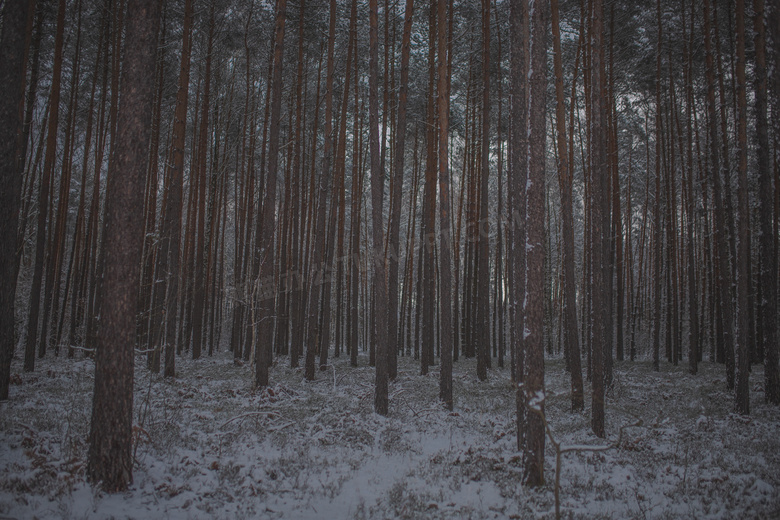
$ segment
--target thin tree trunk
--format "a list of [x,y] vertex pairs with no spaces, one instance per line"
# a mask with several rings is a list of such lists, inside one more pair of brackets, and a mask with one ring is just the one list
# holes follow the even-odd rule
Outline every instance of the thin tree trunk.
[[[307,306],[305,376],[307,380],[314,380],[317,348],[322,331],[318,321],[320,306],[329,304],[320,300],[321,286],[321,278],[326,275],[323,260],[325,253],[327,202],[330,191],[331,165],[333,153],[333,125],[332,121],[333,101],[334,48],[335,40],[336,11],[337,7],[335,0],[330,1],[330,15],[328,43],[327,71],[325,105],[325,142],[316,203],[316,219],[314,225],[314,241],[309,271]],[[326,346],[326,341],[321,343]]]
[[452,367],[453,343],[451,292],[451,246],[450,207],[449,148],[448,144],[449,134],[449,79],[447,45],[448,34],[446,28],[447,5],[444,0],[437,0],[438,30],[437,36],[438,56],[438,90],[437,97],[439,132],[438,138],[439,225],[441,235],[439,257],[441,332],[440,330],[441,354],[440,386],[439,397],[449,411],[453,409]]
[[204,87],[201,112],[198,149],[199,153],[197,176],[198,189],[197,212],[197,241],[195,245],[195,268],[193,286],[192,347],[192,359],[197,359],[201,356],[203,337],[205,299],[207,295],[205,265],[206,232],[205,228],[206,212],[206,196],[208,163],[207,156],[209,140],[210,85],[211,81],[212,54],[214,35],[214,3],[210,8],[207,42],[207,50],[204,79]]
[[488,188],[490,156],[490,21],[490,0],[482,0],[482,108],[481,149],[480,181],[479,194],[480,203],[477,233],[478,261],[477,286],[478,290],[477,299],[477,311],[475,333],[479,340],[477,344],[477,376],[482,381],[487,380],[487,369],[490,364],[490,313],[489,296],[490,282],[489,259],[489,242],[490,232],[488,216]]
[[656,57],[656,111],[655,138],[656,142],[655,151],[655,199],[653,209],[653,242],[654,246],[653,253],[653,278],[654,284],[653,317],[653,337],[652,341],[653,363],[653,370],[660,371],[660,339],[661,317],[661,253],[663,233],[661,225],[661,156],[662,144],[661,137],[662,133],[661,100],[661,61],[662,31],[661,8],[660,0],[657,0],[657,15],[658,31]]
[[752,305],[749,299],[751,288],[751,280],[749,270],[751,258],[749,235],[750,229],[750,214],[748,186],[747,113],[745,59],[746,32],[745,23],[745,0],[737,0],[736,11],[737,55],[736,73],[737,87],[737,126],[738,180],[737,195],[738,200],[737,215],[737,276],[736,280],[737,292],[737,338],[735,351],[736,355],[736,394],[735,411],[740,414],[749,414],[750,410],[749,380],[750,362],[750,309]]
[[593,0],[593,8],[591,32],[591,51],[590,60],[591,82],[590,102],[591,108],[591,146],[590,150],[592,187],[591,192],[592,246],[591,305],[592,391],[592,410],[591,425],[594,433],[602,439],[605,435],[604,402],[604,370],[605,350],[612,347],[604,343],[608,336],[605,324],[611,322],[601,314],[608,308],[607,277],[609,273],[609,209],[607,197],[609,186],[606,152],[606,135],[607,127],[605,119],[603,54],[604,50],[603,35],[603,0]]
[[510,221],[510,315],[511,349],[515,378],[515,391],[517,414],[517,449],[522,450],[526,447],[528,413],[523,389],[524,379],[524,325],[525,273],[526,233],[524,220],[526,211],[526,187],[528,166],[526,155],[528,146],[527,133],[527,93],[526,89],[528,24],[528,7],[527,0],[513,0],[510,5],[510,32],[511,94],[513,101],[511,107],[511,126],[510,169],[508,181],[509,207],[513,209]]
[[569,368],[571,372],[572,411],[584,409],[584,397],[581,366],[581,359],[577,321],[575,263],[572,191],[573,176],[570,167],[566,135],[566,121],[563,82],[562,60],[560,36],[558,0],[550,0],[551,11],[555,77],[556,101],[556,122],[559,153],[558,172],[559,188],[561,200],[562,237],[563,295],[563,324],[564,350]]
[[[286,10],[286,0],[278,0],[276,7],[276,19],[271,90],[271,97],[267,101],[270,105],[270,126],[268,160],[265,178],[265,189],[263,195],[262,224],[257,241],[257,258],[260,263],[259,280],[260,285],[268,283],[273,291],[274,264],[275,254],[274,234],[276,226],[276,192],[279,146],[280,117],[282,96],[282,60],[284,53],[284,41]],[[254,387],[259,388],[269,386],[269,368],[271,361],[275,320],[274,312],[275,308],[274,294],[266,295],[260,289],[257,304],[258,311],[255,342],[255,370]]]
[[61,86],[66,6],[65,0],[59,0],[58,7],[54,56],[50,94],[46,152],[44,162],[43,176],[40,184],[36,238],[36,250],[32,284],[30,296],[30,307],[27,324],[27,335],[25,347],[24,370],[28,372],[34,371],[36,345],[39,345],[38,354],[40,358],[45,354],[46,340],[46,334],[44,329],[40,343],[38,340],[39,316],[41,295],[44,267],[50,191],[53,183],[52,179],[56,160],[57,135],[59,122],[59,110]]
[[716,275],[718,296],[717,303],[721,316],[717,321],[717,327],[721,331],[723,350],[725,354],[727,388],[734,389],[734,327],[731,291],[731,269],[729,259],[729,235],[724,214],[725,208],[722,191],[722,180],[720,169],[725,167],[720,161],[720,137],[715,100],[715,68],[709,15],[710,1],[704,0],[704,30],[707,88],[707,102],[709,115],[710,149],[713,184],[715,242],[717,259],[716,267],[717,271]]
[[388,233],[388,270],[389,274],[388,287],[388,347],[389,379],[395,380],[397,373],[397,361],[400,329],[398,325],[399,319],[398,313],[400,236],[400,226],[403,191],[405,145],[406,141],[407,127],[406,119],[411,38],[414,4],[414,0],[406,0],[404,15],[404,26],[402,40],[400,75],[400,84],[398,98],[396,133],[393,166],[393,192],[391,197],[390,222]]
[[374,331],[376,343],[376,382],[374,407],[376,413],[387,416],[388,412],[388,367],[387,338],[384,332],[387,328],[387,281],[383,250],[384,245],[383,228],[382,197],[384,176],[381,170],[379,138],[378,63],[378,23],[377,0],[369,0],[369,24],[370,28],[369,49],[369,138],[371,177],[372,211],[372,245],[371,264],[373,268],[374,307]]
[[185,0],[182,52],[178,82],[178,87],[170,154],[171,161],[167,170],[169,190],[165,200],[162,239],[157,272],[159,276],[167,276],[164,363],[164,376],[174,378],[175,374],[176,317],[179,294],[180,275],[179,271],[181,242],[183,173],[187,109],[189,94],[190,62],[192,47],[192,21],[194,14],[193,0]]

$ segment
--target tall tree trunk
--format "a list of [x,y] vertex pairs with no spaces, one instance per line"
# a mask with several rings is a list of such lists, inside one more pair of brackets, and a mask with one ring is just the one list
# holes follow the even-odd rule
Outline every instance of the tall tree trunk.
[[[760,14],[763,2],[758,0],[753,4],[756,13],[755,24],[760,28],[756,32],[757,61],[756,76],[756,103],[758,143],[758,160],[760,191],[759,200],[760,228],[761,232],[759,244],[761,263],[761,284],[763,292],[761,311],[763,328],[765,387],[765,401],[780,406],[780,370],[778,366],[777,275],[777,255],[776,232],[773,228],[774,204],[773,195],[780,188],[771,166],[769,140],[764,134],[768,132],[767,114],[767,91],[771,100],[773,116],[780,107],[780,6],[775,2],[768,2],[766,16],[767,38],[764,52],[763,30],[764,24]],[[777,168],[777,144],[780,140],[780,118],[773,117],[772,128],[775,140],[775,172]],[[765,69],[761,71],[761,63],[766,57]],[[775,181],[774,191],[772,187],[773,177]],[[763,97],[763,108],[760,103]]]
[[561,201],[562,253],[563,281],[563,324],[564,350],[571,375],[572,411],[584,409],[584,400],[579,339],[577,323],[575,265],[575,254],[572,193],[572,176],[567,148],[565,104],[564,100],[562,60],[560,36],[558,0],[550,0],[551,11],[556,95],[556,123],[558,143],[558,176]]
[[511,106],[510,165],[508,183],[509,206],[512,212],[510,219],[510,308],[511,355],[513,360],[517,415],[517,450],[524,449],[526,442],[528,413],[523,389],[524,379],[524,320],[526,236],[525,223],[526,188],[528,163],[526,155],[528,146],[527,125],[527,92],[526,88],[528,27],[528,7],[527,0],[513,0],[510,5],[510,35],[511,91],[512,101]]
[[393,193],[391,197],[390,222],[388,233],[388,270],[389,274],[388,287],[388,345],[389,379],[395,380],[397,373],[397,360],[400,334],[398,310],[399,279],[400,231],[401,210],[403,193],[405,142],[406,144],[407,124],[406,119],[411,38],[414,4],[414,0],[406,0],[404,15],[404,26],[402,40],[399,95],[398,100],[396,134],[393,165]]
[[528,81],[529,85],[528,110],[528,178],[526,196],[525,226],[526,230],[526,299],[524,303],[524,346],[523,397],[528,413],[523,451],[524,477],[526,485],[537,486],[544,484],[544,465],[545,423],[543,417],[545,410],[544,367],[544,311],[546,295],[544,290],[545,236],[545,169],[547,68],[546,63],[546,39],[549,3],[545,0],[530,0],[529,5],[530,16],[529,63]]
[[335,0],[331,0],[328,43],[327,71],[325,105],[325,142],[316,200],[316,219],[314,223],[314,243],[312,249],[308,281],[309,289],[307,306],[305,376],[307,380],[314,380],[317,348],[322,331],[318,319],[321,304],[326,306],[327,302],[321,302],[321,280],[325,273],[324,254],[326,235],[326,229],[327,202],[330,191],[331,166],[333,153],[333,124],[332,120],[333,102],[334,47],[335,39],[336,12],[337,6]]
[[452,366],[453,346],[452,309],[451,300],[451,251],[450,202],[449,147],[449,88],[448,51],[447,47],[448,33],[446,26],[447,7],[446,0],[437,0],[438,31],[437,36],[438,58],[438,88],[437,97],[439,132],[438,138],[439,224],[441,236],[439,254],[440,298],[440,309],[441,329],[440,333],[441,349],[441,361],[439,397],[449,411],[453,409]]
[[[265,178],[265,189],[263,195],[262,224],[256,245],[257,251],[256,255],[260,263],[260,284],[268,283],[273,288],[274,265],[275,253],[274,234],[276,226],[276,188],[278,172],[280,118],[282,95],[282,66],[284,51],[284,41],[286,10],[286,0],[278,0],[276,8],[276,17],[271,96],[267,101],[270,105],[270,126],[268,160]],[[275,305],[274,295],[265,295],[260,291],[257,304],[258,311],[255,344],[255,377],[254,384],[256,388],[265,387],[270,383],[268,371],[271,360],[275,319],[274,313]]]
[[382,197],[384,178],[380,162],[379,131],[378,68],[378,23],[377,0],[369,0],[369,23],[370,27],[369,50],[369,136],[372,206],[372,242],[371,263],[373,270],[374,306],[374,323],[376,346],[376,382],[374,407],[376,413],[387,416],[388,412],[388,367],[387,338],[384,331],[387,331],[387,287],[386,266],[383,253],[384,244],[383,229]]
[[[360,156],[362,145],[362,118],[361,113],[358,109],[359,93],[358,61],[357,56],[354,62],[355,71],[354,100],[355,114],[353,118],[353,148],[351,197],[349,263],[349,288],[350,292],[348,310],[348,346],[350,354],[350,364],[354,367],[358,366],[359,328],[360,252],[361,207],[363,184],[363,170],[360,163]],[[352,26],[353,44],[357,51],[356,30],[356,23]],[[357,0],[353,0],[353,10],[356,10],[356,4]]]
[[300,4],[300,18],[298,36],[298,49],[296,81],[296,109],[293,148],[292,183],[292,232],[291,241],[292,252],[290,256],[290,273],[299,278],[294,285],[291,296],[290,327],[291,336],[290,355],[290,365],[293,369],[298,367],[301,346],[305,324],[304,317],[305,303],[304,299],[306,293],[301,280],[303,264],[302,259],[303,250],[302,245],[302,225],[305,219],[301,218],[301,208],[305,206],[302,196],[303,175],[302,160],[302,155],[304,136],[302,128],[303,124],[303,102],[302,98],[304,78],[304,37],[305,19],[304,15],[305,1]]
[[[689,311],[689,347],[688,351],[689,363],[689,373],[696,374],[698,370],[698,358],[700,349],[699,296],[697,292],[697,275],[695,237],[694,233],[696,209],[694,194],[693,141],[692,119],[694,107],[693,83],[690,54],[693,43],[693,26],[694,8],[692,2],[691,9],[690,41],[684,42],[684,60],[687,115],[686,119],[687,125],[687,211],[688,215],[686,229],[688,241],[688,289]],[[683,28],[685,34],[685,16],[686,2],[683,0],[682,4],[683,16]]]
[[660,0],[657,0],[657,15],[658,31],[656,55],[656,86],[655,151],[655,198],[653,208],[653,278],[654,284],[653,297],[653,337],[652,341],[653,363],[653,370],[660,371],[660,339],[661,317],[661,253],[663,233],[661,222],[661,180],[662,142],[661,72],[662,32],[661,5]]
[[192,353],[193,359],[199,359],[202,350],[205,300],[207,296],[206,288],[205,269],[206,238],[205,236],[207,175],[208,165],[207,157],[209,144],[209,122],[212,55],[214,35],[214,2],[210,8],[207,42],[207,50],[204,79],[204,88],[201,109],[198,150],[199,154],[197,177],[198,188],[197,213],[197,238],[195,254],[195,270],[193,284]]
[[487,369],[490,364],[490,317],[489,292],[490,286],[489,253],[490,230],[488,216],[488,189],[490,153],[490,0],[482,0],[482,110],[480,183],[479,194],[480,205],[477,232],[478,261],[477,286],[478,290],[477,299],[477,317],[475,327],[476,337],[480,339],[477,344],[477,376],[482,381],[487,380]]
[[423,263],[421,267],[422,303],[421,344],[420,351],[421,374],[427,374],[429,366],[433,364],[434,353],[435,307],[435,285],[436,281],[433,252],[435,231],[436,149],[435,66],[436,36],[437,27],[435,5],[431,3],[429,16],[428,81],[428,91],[426,109],[427,130],[426,135],[426,158],[424,194],[422,216],[422,235]]
[[192,48],[192,22],[194,14],[193,0],[186,0],[184,13],[182,50],[170,153],[171,161],[167,170],[169,188],[164,205],[164,216],[161,248],[157,272],[159,276],[167,276],[164,363],[164,377],[175,377],[175,369],[176,319],[179,299],[181,234],[182,220],[182,199],[184,156],[187,110],[189,95],[190,63]]
[[590,150],[591,170],[591,200],[592,238],[591,259],[592,265],[591,286],[591,312],[592,384],[592,412],[591,423],[593,431],[598,437],[605,437],[604,400],[604,369],[605,349],[612,348],[604,343],[608,336],[605,325],[611,321],[601,314],[608,308],[607,277],[609,273],[609,234],[610,222],[607,195],[609,187],[606,152],[606,135],[607,127],[605,119],[603,55],[604,51],[603,34],[603,0],[593,0],[592,8],[590,69],[591,73],[590,101],[591,109],[591,146]]
[[737,309],[736,374],[736,395],[735,412],[742,414],[750,414],[749,397],[750,345],[749,336],[750,323],[749,314],[751,303],[749,297],[751,285],[749,270],[751,259],[749,235],[750,227],[750,214],[748,186],[747,113],[745,59],[746,32],[745,23],[745,0],[737,0],[736,11],[737,55],[736,71],[737,75],[737,126],[738,180],[737,195],[738,200],[737,215],[737,276],[736,280],[737,292]]
[[141,265],[138,260],[142,254],[144,226],[143,215],[144,187],[147,170],[154,85],[155,56],[161,3],[156,0],[129,0],[126,45],[122,78],[121,106],[118,111],[117,140],[112,163],[116,170],[108,178],[105,229],[105,277],[101,289],[102,321],[98,337],[95,373],[95,386],[90,433],[87,473],[90,480],[108,492],[124,491],[132,481],[132,421],[135,318]]
[[64,38],[64,32],[66,5],[65,0],[60,0],[58,6],[54,56],[50,94],[46,152],[44,162],[43,176],[40,184],[36,238],[36,247],[35,260],[30,298],[30,308],[28,316],[24,363],[24,370],[29,372],[34,370],[36,345],[39,345],[38,354],[41,358],[45,354],[46,340],[46,333],[42,331],[42,339],[38,343],[39,314],[44,267],[50,191],[53,183],[52,179],[56,160],[57,132],[58,134]]
[[[350,15],[350,30],[347,45],[347,53],[346,70],[339,125],[338,143],[336,155],[336,169],[338,177],[338,188],[333,200],[337,199],[338,215],[336,245],[337,258],[336,265],[336,322],[334,356],[338,357],[344,343],[345,331],[345,321],[344,304],[345,300],[344,279],[345,263],[348,267],[349,262],[345,262],[345,240],[346,227],[345,223],[346,205],[346,187],[345,183],[346,165],[347,117],[347,111],[351,94],[351,82],[354,42],[356,37],[357,5],[353,0]],[[353,112],[357,113],[357,107]]]
[[709,115],[710,151],[713,184],[715,245],[717,260],[716,266],[717,290],[718,295],[717,303],[721,315],[717,325],[721,331],[723,348],[725,355],[727,388],[734,389],[734,326],[732,300],[732,281],[729,257],[729,234],[724,214],[725,208],[723,190],[723,181],[720,170],[726,167],[721,162],[720,152],[721,134],[718,130],[718,116],[715,99],[716,78],[709,11],[710,1],[704,0],[704,30],[707,89],[707,103]]
[[15,345],[15,301],[17,258],[15,248],[9,245],[17,245],[17,229],[22,183],[22,156],[23,116],[22,108],[25,80],[24,48],[26,27],[32,12],[29,0],[14,0],[5,2],[2,13],[3,27],[0,39],[0,88],[5,93],[0,99],[0,183],[3,187],[0,197],[0,243],[4,244],[0,258],[0,401],[8,400],[11,362]]

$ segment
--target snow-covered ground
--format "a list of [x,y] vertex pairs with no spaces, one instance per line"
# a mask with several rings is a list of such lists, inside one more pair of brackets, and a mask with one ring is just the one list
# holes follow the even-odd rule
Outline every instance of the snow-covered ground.
[[[291,370],[283,358],[271,371],[273,387],[260,393],[251,389],[251,367],[234,365],[228,352],[197,361],[179,360],[177,381],[150,376],[141,357],[136,368],[134,483],[126,493],[107,495],[85,482],[85,465],[94,369],[90,360],[44,359],[34,374],[24,374],[15,362],[10,401],[0,404],[0,518],[210,518],[554,518],[554,453],[548,441],[545,473],[549,485],[531,490],[520,485],[521,467],[516,449],[514,396],[507,369],[491,369],[488,382],[478,382],[473,359],[455,363],[455,412],[447,412],[438,404],[438,370],[421,377],[416,361],[400,357],[398,380],[390,385],[390,414],[386,419],[373,413],[373,369],[364,365],[354,369],[343,356],[319,374],[316,383],[305,382],[301,369]],[[589,430],[589,413],[570,413],[568,379],[560,360],[549,360],[546,367],[547,417],[556,439],[565,445],[607,445],[616,441],[620,426],[642,421],[642,426],[625,428],[620,448],[600,452],[564,454],[561,481],[562,517],[571,518],[780,518],[780,409],[763,404],[762,367],[753,367],[750,418],[732,414],[733,398],[725,389],[725,374],[722,366],[704,363],[698,376],[689,376],[683,367],[662,366],[662,373],[653,373],[648,362],[617,363],[614,387],[607,399],[607,440],[597,439]]]

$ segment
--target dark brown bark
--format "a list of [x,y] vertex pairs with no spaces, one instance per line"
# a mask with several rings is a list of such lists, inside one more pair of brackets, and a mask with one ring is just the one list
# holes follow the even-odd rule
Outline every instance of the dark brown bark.
[[[690,54],[693,43],[693,22],[694,8],[692,2],[691,13],[690,41],[684,42],[684,60],[687,114],[687,151],[686,164],[687,192],[686,203],[687,211],[686,230],[688,245],[687,253],[688,267],[689,339],[688,357],[689,361],[689,373],[696,374],[698,370],[698,360],[700,349],[699,296],[697,292],[698,278],[695,249],[695,237],[694,233],[696,209],[695,205],[693,175],[693,131],[692,124],[694,105],[692,72]],[[686,2],[683,1],[683,28],[685,33],[685,16]]]
[[751,258],[749,237],[750,225],[750,216],[748,183],[747,116],[745,47],[746,43],[745,12],[745,0],[737,0],[736,7],[737,57],[736,69],[737,91],[737,155],[738,159],[737,212],[737,275],[736,279],[737,299],[737,330],[735,351],[736,385],[736,394],[735,411],[740,414],[750,414],[749,376],[750,364],[750,353],[749,330],[750,326],[749,311],[752,304],[749,299],[751,288],[749,269]]
[[304,317],[305,305],[304,299],[306,292],[301,282],[302,256],[302,243],[301,239],[304,235],[301,228],[304,221],[301,217],[301,208],[306,205],[302,198],[302,187],[303,173],[302,165],[303,135],[302,131],[303,117],[304,49],[304,21],[303,10],[306,2],[302,1],[300,7],[301,12],[298,35],[298,49],[296,81],[296,107],[293,152],[292,179],[292,198],[291,202],[292,224],[290,271],[291,275],[298,277],[293,286],[291,295],[290,328],[291,341],[290,350],[290,367],[297,368],[305,323]]
[[[150,151],[150,161],[146,187],[147,193],[145,205],[145,234],[141,294],[139,298],[139,310],[142,314],[138,335],[138,344],[148,350],[148,366],[155,374],[160,372],[160,353],[159,344],[154,341],[158,338],[164,295],[164,290],[155,277],[155,270],[157,247],[155,239],[158,219],[157,204],[159,177],[159,154],[161,134],[162,101],[165,75],[163,64],[166,39],[165,22],[165,14],[163,13],[158,48],[156,97],[152,122],[152,129]],[[90,105],[90,122],[92,111],[92,99]],[[92,95],[94,98],[94,81]]]
[[[441,327],[440,331],[441,351],[441,363],[439,396],[448,410],[453,410],[453,387],[452,378],[453,336],[451,296],[451,249],[450,202],[449,148],[449,73],[447,65],[447,47],[448,33],[446,29],[447,5],[444,0],[437,0],[438,31],[437,36],[438,58],[438,86],[437,97],[439,133],[438,148],[439,221],[440,235],[439,247],[440,305]],[[484,344],[486,351],[488,343]]]
[[411,36],[414,6],[414,0],[407,0],[405,4],[401,54],[400,77],[397,112],[396,137],[394,144],[393,177],[392,182],[393,192],[391,197],[390,218],[388,233],[388,331],[389,379],[395,380],[397,373],[397,361],[400,332],[398,311],[400,238],[400,227],[405,159],[405,148],[407,129],[407,105]]
[[715,92],[716,87],[715,60],[711,36],[711,25],[709,13],[710,1],[704,0],[704,34],[707,89],[707,106],[709,114],[710,158],[714,206],[714,218],[716,270],[717,299],[716,303],[720,316],[716,321],[716,328],[720,331],[718,335],[722,337],[719,341],[724,352],[726,364],[726,376],[727,388],[732,389],[734,385],[734,313],[732,305],[732,280],[730,262],[729,232],[724,214],[725,208],[721,170],[726,167],[720,160],[722,134],[718,130],[718,113],[716,109]]
[[124,491],[132,481],[131,433],[133,393],[133,359],[135,332],[135,314],[141,266],[138,260],[142,252],[144,225],[143,217],[144,187],[147,170],[152,110],[155,60],[160,4],[157,0],[130,0],[128,8],[126,51],[123,64],[121,102],[118,112],[118,130],[113,165],[116,169],[107,186],[107,207],[105,223],[105,277],[101,287],[102,313],[98,342],[87,473],[90,480],[108,492]]
[[436,122],[435,74],[436,32],[436,13],[433,3],[430,7],[428,45],[428,91],[426,107],[426,117],[427,123],[425,177],[422,214],[421,246],[423,250],[423,262],[421,266],[421,293],[422,313],[420,357],[422,375],[428,373],[428,367],[434,363],[435,295],[436,280],[434,263],[435,221],[436,174]]
[[660,371],[660,340],[661,318],[661,253],[663,234],[661,223],[661,154],[662,146],[661,137],[662,133],[661,114],[661,61],[662,31],[661,8],[660,0],[657,0],[657,15],[658,31],[656,55],[656,92],[655,98],[656,104],[655,133],[655,198],[653,206],[653,280],[654,284],[653,295],[653,337],[652,341],[653,363],[653,370]]
[[[359,103],[358,76],[357,72],[358,61],[356,58],[354,64],[355,70],[354,103],[356,115],[353,119],[353,150],[350,222],[349,270],[349,291],[348,318],[347,323],[348,345],[351,366],[358,367],[359,325],[360,253],[360,238],[363,180],[363,170],[361,165],[360,156],[362,145],[362,118],[358,110]],[[353,0],[353,9],[356,9],[357,0]],[[351,29],[356,32],[356,24]],[[357,45],[355,37],[352,44]]]
[[[776,228],[773,228],[774,206],[773,194],[777,193],[780,186],[775,175],[777,171],[777,144],[780,140],[780,118],[773,117],[772,126],[775,141],[774,170],[770,167],[768,137],[765,143],[762,134],[768,125],[765,109],[766,105],[762,109],[758,102],[763,96],[768,97],[774,114],[780,107],[780,6],[776,2],[768,2],[766,13],[766,52],[757,50],[756,88],[757,128],[759,141],[758,160],[760,191],[759,200],[760,230],[759,247],[761,262],[761,284],[763,292],[761,311],[763,329],[765,385],[765,400],[776,405],[780,404],[780,370],[778,366],[777,293],[777,253]],[[766,56],[764,84],[767,93],[761,93],[761,71],[760,60]],[[761,6],[757,3],[753,5],[756,12],[756,24],[762,23],[758,14]],[[757,30],[756,49],[761,49],[761,32]],[[775,182],[774,191],[772,187],[773,178]]]
[[209,123],[212,57],[214,34],[214,4],[211,3],[208,27],[207,45],[203,93],[201,108],[198,150],[199,156],[197,163],[198,169],[195,173],[197,177],[198,190],[197,197],[197,231],[197,241],[195,245],[195,269],[193,283],[192,347],[192,359],[198,359],[201,355],[202,350],[206,291],[206,228],[206,200],[208,163],[207,158],[209,143]]
[[528,25],[528,5],[526,0],[513,0],[510,5],[510,36],[511,90],[512,102],[511,107],[510,164],[508,180],[508,189],[510,214],[510,299],[509,303],[512,358],[517,412],[517,450],[525,449],[526,441],[528,412],[525,405],[526,401],[523,390],[524,362],[524,329],[525,269],[526,238],[524,220],[525,214],[527,170],[527,94],[526,88]]
[[327,203],[330,193],[330,186],[332,173],[331,168],[333,153],[333,88],[335,31],[337,6],[335,0],[331,0],[330,7],[325,105],[325,140],[322,163],[317,187],[316,206],[316,218],[314,225],[310,266],[306,283],[308,287],[307,308],[305,376],[307,380],[314,380],[317,349],[322,332],[318,318],[321,306],[329,303],[321,301],[322,277],[326,275],[324,262],[325,252]]
[[169,188],[164,203],[164,216],[161,238],[161,248],[158,254],[157,277],[167,277],[166,291],[164,345],[164,377],[175,377],[176,316],[178,307],[180,278],[180,259],[181,239],[183,174],[187,108],[189,96],[190,61],[192,49],[192,21],[194,13],[193,0],[186,0],[184,13],[182,55],[180,65],[176,103],[169,157],[170,161],[166,173],[168,177]]
[[2,15],[3,27],[0,42],[0,88],[4,94],[0,99],[0,183],[3,187],[0,197],[0,243],[5,244],[0,255],[0,401],[8,400],[11,362],[15,345],[15,310],[14,305],[16,285],[17,259],[15,248],[8,245],[17,244],[17,229],[22,183],[22,157],[23,116],[22,107],[25,82],[24,59],[25,33],[32,10],[29,0],[15,0],[4,3]]
[[67,225],[69,214],[69,207],[75,145],[76,114],[79,112],[78,105],[80,99],[79,92],[81,69],[82,2],[78,2],[77,10],[76,38],[66,116],[59,193],[57,205],[56,220],[50,229],[53,233],[49,238],[48,264],[44,292],[44,315],[41,327],[41,347],[44,348],[53,342],[55,356],[59,354],[59,344],[62,327],[60,316],[64,316],[69,288],[70,277],[68,272],[62,307],[59,300],[62,286],[63,265],[65,261]]
[[590,155],[591,177],[591,234],[592,238],[591,251],[592,272],[591,277],[591,304],[592,394],[592,408],[591,425],[594,433],[599,437],[605,437],[604,400],[604,371],[605,349],[610,348],[605,342],[608,337],[606,323],[611,322],[603,314],[608,307],[607,278],[609,274],[609,236],[610,222],[607,196],[609,185],[606,151],[606,137],[607,127],[605,119],[603,54],[604,50],[603,35],[603,0],[593,0],[590,37],[591,51],[590,57],[591,87],[589,102],[591,113],[590,127],[591,137]]
[[59,109],[61,88],[66,0],[59,0],[55,40],[55,51],[49,100],[49,110],[46,151],[44,162],[43,176],[41,181],[38,202],[38,210],[35,260],[30,298],[30,305],[27,324],[27,335],[25,347],[24,370],[29,372],[34,370],[36,345],[38,348],[38,354],[41,358],[45,352],[45,331],[41,334],[42,338],[38,342],[39,324],[39,315],[44,268],[50,192],[56,159],[57,137],[59,121]]
[[482,381],[487,380],[487,369],[490,364],[490,313],[489,296],[490,282],[489,259],[489,245],[490,229],[488,217],[488,189],[490,154],[490,57],[490,0],[482,0],[482,102],[481,113],[482,121],[481,134],[479,204],[479,216],[477,228],[478,270],[475,280],[477,282],[475,336],[480,339],[476,342],[477,368],[477,376]]
[[547,87],[546,42],[549,2],[534,0],[529,3],[529,53],[528,132],[528,179],[526,193],[525,229],[526,233],[526,298],[524,302],[524,355],[522,395],[527,413],[523,450],[524,480],[527,486],[539,486],[544,484],[544,467],[545,423],[543,416],[545,411],[544,368],[544,313],[546,294],[544,290],[545,236],[545,195],[546,91]]
[[388,396],[388,367],[387,338],[385,332],[387,328],[387,287],[386,264],[383,253],[384,243],[384,229],[382,207],[382,196],[384,180],[380,158],[379,131],[378,68],[378,23],[377,0],[369,0],[369,26],[370,30],[369,47],[369,136],[372,212],[372,245],[370,258],[371,262],[374,305],[373,319],[376,356],[376,374],[374,408],[376,413],[387,416],[389,407]]
[[282,60],[284,52],[284,41],[286,10],[286,0],[278,0],[276,8],[276,18],[272,76],[270,104],[270,126],[268,160],[263,197],[262,224],[256,247],[256,261],[260,261],[259,280],[261,288],[257,297],[257,321],[255,343],[255,375],[254,384],[256,388],[268,386],[269,382],[268,368],[271,362],[275,318],[274,314],[275,302],[273,294],[267,295],[262,287],[265,283],[273,287],[275,250],[274,237],[276,225],[276,192],[279,149],[280,118],[282,95]]
[[559,21],[558,0],[550,0],[551,10],[556,96],[556,123],[558,143],[558,176],[561,201],[562,254],[563,284],[563,323],[562,332],[564,340],[564,350],[571,376],[572,411],[584,409],[584,396],[581,367],[581,360],[578,329],[577,325],[574,229],[573,224],[572,187],[573,177],[570,167],[566,136],[566,119],[563,86],[563,76]]
[[346,165],[347,111],[351,94],[351,83],[354,42],[356,37],[357,7],[353,0],[350,16],[350,30],[347,45],[347,52],[346,69],[339,125],[338,142],[336,154],[337,187],[334,200],[338,208],[338,215],[336,243],[336,250],[337,258],[335,267],[336,271],[335,289],[336,295],[336,322],[334,352],[334,357],[339,357],[345,336],[345,286],[344,279],[345,263],[348,267],[349,263],[344,261],[345,250],[346,216],[346,188],[345,183]]

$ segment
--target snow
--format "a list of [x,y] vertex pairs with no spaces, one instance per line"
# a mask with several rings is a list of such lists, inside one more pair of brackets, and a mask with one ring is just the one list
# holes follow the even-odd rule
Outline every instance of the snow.
[[[196,361],[180,358],[176,382],[149,375],[143,355],[137,357],[134,423],[136,431],[134,481],[128,492],[110,495],[86,482],[85,473],[94,366],[90,360],[42,359],[35,374],[22,373],[19,359],[12,366],[23,382],[12,386],[10,401],[0,404],[0,518],[204,518],[554,518],[554,451],[548,441],[545,468],[548,485],[532,490],[520,485],[522,457],[516,452],[515,393],[507,369],[492,368],[486,382],[477,381],[475,359],[462,359],[454,365],[455,411],[449,412],[438,403],[438,367],[422,377],[416,360],[400,357],[398,380],[390,385],[390,415],[384,418],[373,413],[373,369],[361,355],[359,368],[351,368],[347,358],[335,359],[315,382],[305,382],[301,369],[290,369],[284,357],[271,369],[272,388],[258,392],[251,388],[252,366],[235,366],[228,352]],[[752,416],[733,415],[733,397],[725,389],[724,367],[704,362],[697,377],[687,374],[684,367],[663,366],[660,373],[652,373],[650,362],[615,363],[615,383],[606,400],[607,439],[600,439],[591,434],[589,414],[570,412],[569,381],[561,359],[547,359],[545,389],[531,397],[535,405],[542,403],[554,437],[564,448],[614,445],[620,427],[642,420],[642,425],[625,428],[619,447],[603,451],[573,451],[562,454],[561,501],[563,518],[772,518],[780,512],[780,410],[763,402],[763,367],[753,366]]]

